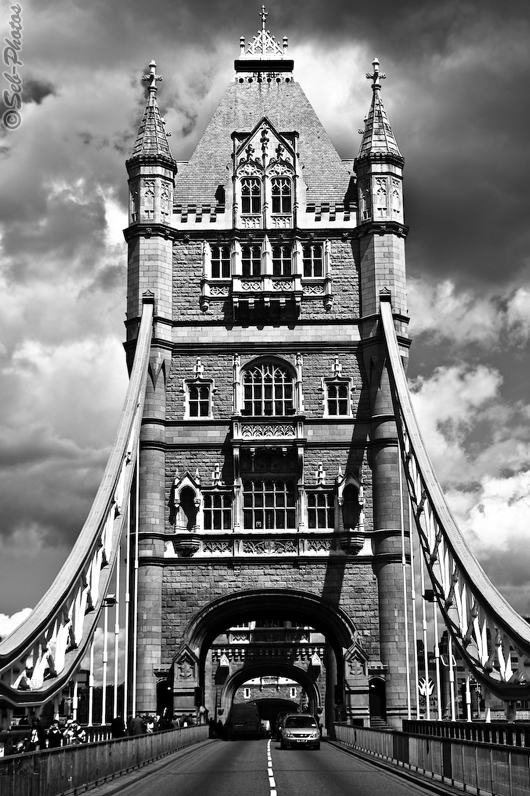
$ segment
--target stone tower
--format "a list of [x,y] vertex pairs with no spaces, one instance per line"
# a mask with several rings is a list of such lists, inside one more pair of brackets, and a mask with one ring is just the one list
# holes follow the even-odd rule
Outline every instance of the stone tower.
[[148,104],[128,166],[130,199],[127,349],[132,356],[143,301],[155,302],[154,331],[139,466],[137,602],[134,609],[138,653],[135,679],[139,710],[208,711],[209,717],[226,717],[235,691],[249,679],[264,676],[293,678],[304,689],[309,709],[322,713],[328,726],[337,718],[369,721],[370,713],[398,726],[407,709],[403,590],[402,519],[397,440],[378,318],[380,300],[391,300],[402,343],[406,349],[404,238],[401,156],[381,100],[379,64],[374,61],[372,102],[356,161],[341,160],[294,76],[285,38],[281,44],[266,29],[264,8],[261,28],[249,44],[242,38],[234,77],[188,164],[175,163],[157,106],[155,63],[150,65]]

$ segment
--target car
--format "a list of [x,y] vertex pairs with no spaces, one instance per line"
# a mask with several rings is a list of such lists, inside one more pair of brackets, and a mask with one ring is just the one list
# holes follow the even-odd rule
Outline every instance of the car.
[[310,714],[288,714],[285,718],[281,730],[281,748],[284,749],[300,746],[307,748],[320,749],[320,730],[317,722],[314,716]]

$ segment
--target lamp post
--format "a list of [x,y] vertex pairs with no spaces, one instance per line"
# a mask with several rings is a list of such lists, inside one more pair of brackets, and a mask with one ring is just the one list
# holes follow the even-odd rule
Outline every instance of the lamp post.
[[107,638],[108,628],[108,608],[116,604],[116,598],[114,594],[108,594],[103,601],[102,604],[104,608],[104,633],[103,646],[102,699],[101,724],[106,725],[106,700],[107,678],[108,648],[108,642]]

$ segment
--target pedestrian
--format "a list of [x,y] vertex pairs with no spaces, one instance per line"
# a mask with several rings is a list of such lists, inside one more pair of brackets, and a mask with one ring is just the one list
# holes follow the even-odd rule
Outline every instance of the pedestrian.
[[29,742],[26,748],[27,752],[39,750],[44,750],[46,747],[46,735],[39,718],[35,717],[32,721],[31,731],[29,738]]
[[62,746],[63,742],[63,733],[61,730],[58,719],[54,719],[51,724],[48,730],[48,748],[57,748]]
[[130,736],[145,734],[145,727],[144,722],[140,715],[136,715],[131,718],[129,724],[128,731]]
[[126,736],[126,730],[124,722],[121,716],[115,716],[111,722],[111,734],[112,738],[120,738]]

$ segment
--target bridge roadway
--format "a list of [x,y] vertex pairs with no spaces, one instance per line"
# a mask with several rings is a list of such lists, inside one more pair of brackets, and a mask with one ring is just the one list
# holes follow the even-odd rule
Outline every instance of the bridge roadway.
[[228,742],[212,740],[180,753],[169,762],[166,760],[89,791],[92,796],[176,796],[263,796],[343,796],[352,792],[357,796],[406,796],[434,793],[420,785],[377,766],[331,744],[323,742],[320,751],[300,749],[281,750],[279,742],[264,740],[244,740]]

